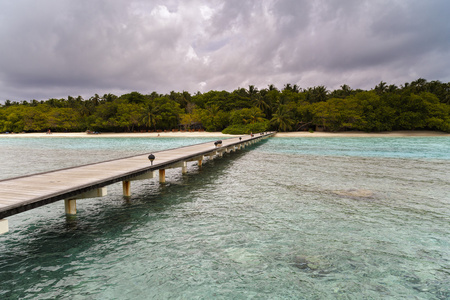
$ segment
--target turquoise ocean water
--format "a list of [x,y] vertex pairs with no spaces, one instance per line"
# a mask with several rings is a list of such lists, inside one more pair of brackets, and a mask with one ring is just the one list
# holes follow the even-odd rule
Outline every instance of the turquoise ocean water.
[[[167,171],[167,183],[161,186],[156,179],[132,183],[132,196],[128,200],[123,197],[120,183],[108,187],[108,195],[102,198],[79,200],[77,204],[78,216],[66,220],[62,201],[10,217],[10,232],[0,236],[0,299],[450,299],[450,139],[445,137],[421,137],[417,138],[273,138],[241,152],[226,154],[223,158],[205,162],[201,170],[193,163],[184,176],[178,169]],[[1,179],[208,141],[215,139],[71,138],[0,138]]]

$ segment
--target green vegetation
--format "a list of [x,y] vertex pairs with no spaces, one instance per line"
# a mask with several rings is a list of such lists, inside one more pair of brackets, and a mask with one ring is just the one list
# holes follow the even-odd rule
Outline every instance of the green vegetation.
[[359,130],[369,132],[422,129],[450,132],[450,83],[420,79],[399,87],[381,82],[369,91],[353,90],[347,85],[342,85],[340,89],[329,91],[323,86],[301,89],[296,85],[286,84],[281,91],[270,84],[267,89],[259,90],[251,85],[247,89],[239,88],[232,92],[222,91],[211,91],[192,95],[187,92],[173,92],[163,95],[154,92],[148,95],[135,92],[119,96],[107,94],[101,97],[97,94],[86,100],[79,96],[75,98],[70,96],[66,99],[50,99],[46,101],[33,101],[12,102],[8,100],[0,108],[0,132],[41,132],[50,129],[54,131],[110,131],[121,132],[125,131],[192,130],[222,131],[225,133],[238,134],[271,130],[284,131],[313,130],[338,131]]

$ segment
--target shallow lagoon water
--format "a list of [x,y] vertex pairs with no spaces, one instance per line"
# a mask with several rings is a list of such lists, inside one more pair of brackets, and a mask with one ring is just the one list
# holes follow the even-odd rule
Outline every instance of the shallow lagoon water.
[[[242,152],[227,154],[224,158],[206,162],[201,170],[193,163],[185,176],[177,169],[168,171],[167,184],[161,185],[155,180],[132,182],[132,197],[126,200],[121,194],[121,184],[110,185],[107,197],[77,201],[78,216],[66,220],[63,203],[59,202],[10,217],[10,233],[0,236],[0,298],[5,299],[249,299],[448,299],[450,295],[450,138],[273,138]],[[0,150],[3,157],[1,178],[5,178],[213,140],[209,139],[66,139],[0,139]]]

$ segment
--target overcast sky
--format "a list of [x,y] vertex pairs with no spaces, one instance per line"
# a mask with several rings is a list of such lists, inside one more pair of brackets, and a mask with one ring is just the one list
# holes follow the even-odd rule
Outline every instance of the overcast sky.
[[98,94],[112,93],[118,95],[134,91],[143,93],[176,91],[203,92],[211,90],[231,90],[253,84],[260,89],[272,84],[281,89],[286,83],[297,84],[303,88],[324,84],[330,91],[345,83],[354,88],[371,89],[382,80],[390,84],[399,85],[421,78],[450,82],[450,0],[211,0],[0,0],[0,100],[23,100],[56,98],[81,95],[85,98]]

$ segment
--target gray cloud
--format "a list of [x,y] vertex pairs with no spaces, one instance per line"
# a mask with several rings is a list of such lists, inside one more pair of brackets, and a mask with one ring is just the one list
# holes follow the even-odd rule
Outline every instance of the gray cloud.
[[370,89],[381,80],[399,84],[422,77],[431,80],[450,81],[450,26],[445,14],[450,10],[450,2],[444,0],[378,1],[275,0],[241,1],[173,0],[169,1],[119,0],[78,1],[62,0],[17,0],[0,2],[0,100],[47,99],[51,97],[83,96],[88,97],[96,93],[124,93],[136,90],[143,93],[181,91],[231,90],[253,84],[262,89],[271,83],[281,88],[285,83],[298,84],[302,87],[325,85],[331,90],[345,83],[354,88]]

